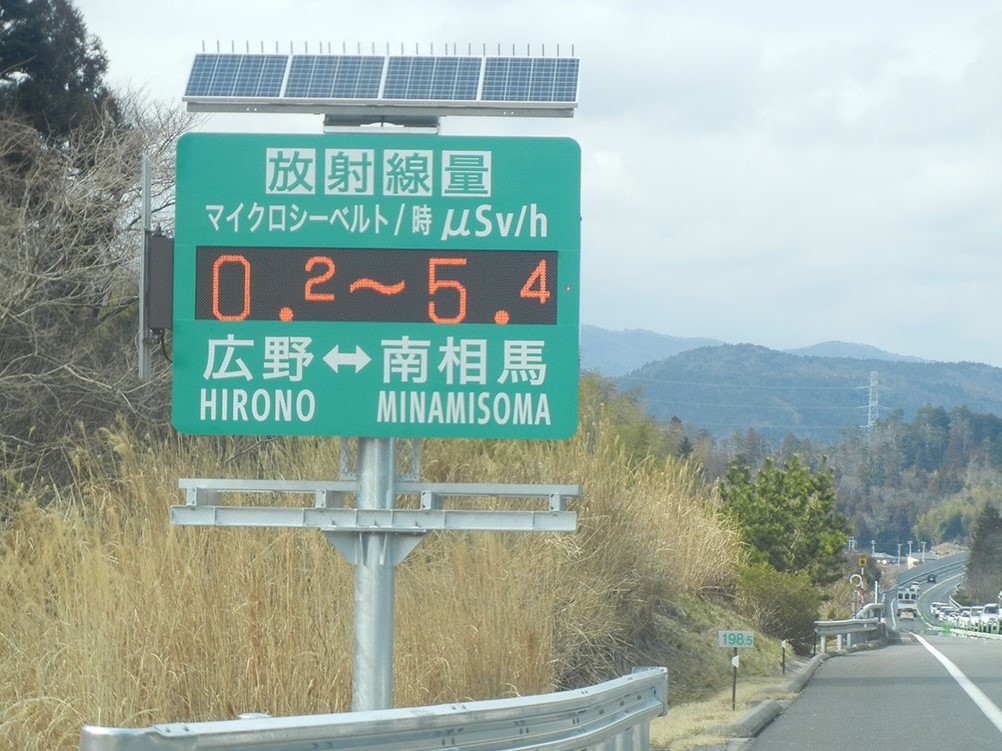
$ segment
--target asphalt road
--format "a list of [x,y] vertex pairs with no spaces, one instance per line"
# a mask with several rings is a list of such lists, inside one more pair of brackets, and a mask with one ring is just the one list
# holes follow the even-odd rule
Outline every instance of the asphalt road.
[[902,624],[902,643],[826,660],[797,699],[755,739],[742,747],[748,751],[822,751],[852,748],[879,748],[962,749],[966,751],[998,751],[1002,744],[1002,641],[940,635],[920,621]]

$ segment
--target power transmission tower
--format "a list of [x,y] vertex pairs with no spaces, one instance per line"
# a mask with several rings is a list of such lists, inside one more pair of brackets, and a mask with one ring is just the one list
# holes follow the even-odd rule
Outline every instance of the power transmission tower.
[[869,399],[867,425],[867,430],[872,430],[879,416],[879,396],[878,371],[871,371],[870,376]]
[[[871,371],[870,374],[868,406],[864,407],[867,409],[867,422],[865,427],[868,431],[872,431],[876,424],[879,418],[879,390],[886,388],[879,385],[878,376],[878,371]],[[857,388],[868,388],[866,386]]]

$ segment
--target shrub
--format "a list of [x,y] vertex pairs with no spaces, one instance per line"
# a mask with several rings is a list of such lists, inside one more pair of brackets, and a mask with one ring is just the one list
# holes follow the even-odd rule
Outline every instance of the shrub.
[[766,563],[755,563],[741,572],[738,578],[737,603],[739,610],[753,621],[764,633],[788,640],[798,653],[807,653],[813,645],[814,635],[814,624],[820,605],[820,597],[807,572],[788,573],[778,571]]

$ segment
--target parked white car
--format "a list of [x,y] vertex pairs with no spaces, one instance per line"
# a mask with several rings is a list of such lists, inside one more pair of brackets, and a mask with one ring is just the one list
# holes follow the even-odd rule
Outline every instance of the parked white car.
[[983,606],[980,618],[981,626],[992,630],[996,629],[1000,620],[1000,608],[998,603],[988,603]]
[[971,627],[973,618],[972,613],[972,608],[966,607],[961,607],[957,615],[956,626],[963,628],[967,628]]
[[981,625],[981,618],[982,606],[972,606],[968,608],[962,608],[958,624],[961,628],[978,629]]

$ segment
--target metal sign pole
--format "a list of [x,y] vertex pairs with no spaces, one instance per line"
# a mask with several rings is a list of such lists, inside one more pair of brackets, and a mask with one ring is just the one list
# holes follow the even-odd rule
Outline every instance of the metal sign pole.
[[139,352],[138,377],[140,381],[148,381],[151,376],[152,365],[151,348],[148,340],[149,332],[147,317],[148,295],[148,269],[149,239],[152,229],[152,167],[148,155],[143,154],[141,162],[143,247],[140,255],[138,321],[138,348]]
[[[368,532],[357,534],[358,555],[355,567],[353,678],[353,712],[392,708],[392,687],[396,542],[394,534]],[[357,508],[362,509],[392,509],[395,503],[394,481],[395,457],[394,439],[385,438],[358,438],[358,483]]]
[[736,686],[737,682],[739,661],[738,649],[736,646],[733,650],[733,654],[731,662],[732,664],[732,711],[736,710]]

